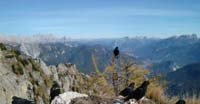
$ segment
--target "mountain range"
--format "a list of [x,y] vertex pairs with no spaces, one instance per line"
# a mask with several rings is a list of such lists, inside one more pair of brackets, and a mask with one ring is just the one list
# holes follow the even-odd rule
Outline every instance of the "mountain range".
[[[179,68],[184,66],[188,64],[196,63],[200,61],[200,57],[197,55],[200,51],[200,41],[196,34],[191,35],[187,35],[175,36],[163,39],[157,38],[137,37],[133,38],[127,37],[122,38],[104,39],[81,39],[77,40],[64,37],[59,38],[55,38],[51,35],[40,35],[36,37],[32,36],[32,38],[28,39],[32,41],[23,41],[23,39],[27,39],[25,37],[20,41],[15,41],[11,43],[11,41],[4,41],[9,39],[5,38],[3,42],[5,42],[20,49],[24,53],[34,58],[40,58],[50,65],[55,65],[59,63],[63,63],[70,62],[76,64],[79,69],[83,72],[88,73],[93,69],[92,60],[92,56],[96,56],[96,61],[100,70],[104,70],[105,66],[111,63],[112,57],[112,50],[117,46],[119,47],[121,55],[119,56],[128,56],[141,64],[146,68],[151,69],[153,73],[166,73],[174,71]],[[33,41],[34,40],[41,40],[39,41]],[[37,37],[43,37],[41,39]]]
[[[62,38],[50,38],[43,36],[44,40],[37,38],[40,40],[35,39],[35,37],[29,41],[22,39],[19,41],[12,41],[8,39],[1,39],[1,41],[9,45],[18,49],[23,53],[35,59],[41,59],[48,65],[57,65],[61,63],[69,63],[76,64],[78,69],[82,72],[88,74],[94,71],[94,57],[100,71],[104,70],[106,65],[110,65],[112,63],[113,51],[114,47],[118,46],[120,50],[120,55],[121,59],[125,59],[128,57],[135,62],[140,65],[151,70],[152,75],[159,73],[163,74],[168,82],[168,89],[169,95],[176,95],[177,92],[182,95],[189,92],[190,93],[200,90],[199,80],[200,80],[199,76],[200,74],[199,70],[200,56],[199,57],[200,49],[200,40],[196,34],[188,35],[175,36],[163,39],[157,38],[153,38],[139,37],[133,38],[125,37],[123,38],[109,39],[79,40],[72,40],[66,37]],[[33,42],[32,40],[38,40]]]
[[194,64],[190,64],[185,66],[181,68],[176,71],[169,73],[168,73],[166,78],[168,82],[169,82],[167,91],[169,94],[170,95],[182,96],[185,95],[191,95],[200,96],[199,94],[200,92],[200,63],[192,63]]
[[[98,67],[100,71],[103,71],[107,65],[111,65],[113,56],[113,50],[109,48],[97,44],[93,45],[87,45],[83,44],[79,45],[68,44],[68,43],[56,42],[58,43],[38,43],[26,44],[28,43],[19,44],[15,47],[19,49],[23,52],[23,53],[34,58],[39,58],[43,60],[47,65],[56,65],[60,63],[72,63],[77,65],[77,67],[81,72],[89,74],[90,73],[93,71],[94,71],[94,61],[96,62]],[[125,59],[125,57],[131,60],[135,58],[124,53],[121,53],[120,57],[121,59]],[[92,59],[95,58],[95,60]]]

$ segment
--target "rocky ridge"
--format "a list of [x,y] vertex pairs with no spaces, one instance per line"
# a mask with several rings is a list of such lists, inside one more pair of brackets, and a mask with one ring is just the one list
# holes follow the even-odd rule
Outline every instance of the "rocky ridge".
[[34,102],[37,104],[47,104],[49,100],[49,95],[51,86],[53,81],[57,81],[61,86],[63,91],[68,91],[72,89],[72,87],[76,85],[78,78],[82,79],[81,78],[82,74],[78,72],[75,65],[71,64],[59,64],[56,66],[47,66],[42,60],[38,59],[33,59],[27,56],[23,55],[18,51],[2,44],[0,46],[0,97],[0,103],[3,104],[11,104],[12,100],[16,97],[17,97],[29,100]]

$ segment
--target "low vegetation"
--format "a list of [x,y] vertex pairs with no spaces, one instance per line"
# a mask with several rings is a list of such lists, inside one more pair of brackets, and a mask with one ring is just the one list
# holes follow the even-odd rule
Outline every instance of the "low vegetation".
[[6,50],[6,46],[2,43],[0,43],[0,50],[3,50],[1,51]]
[[38,85],[40,86],[34,85],[34,90],[33,90],[36,97],[35,96],[35,101],[38,101],[38,97],[41,97],[43,100],[45,104],[48,104],[49,102],[49,97],[47,92],[46,91],[46,87],[44,86]]
[[23,69],[23,65],[21,65],[21,64],[17,62],[18,63],[14,63],[12,66],[12,70],[15,74],[19,75],[23,75],[24,73]]
[[39,63],[32,59],[29,59],[30,63],[31,62],[33,70],[36,71],[41,71],[41,68]]
[[[114,98],[120,90],[121,90],[126,87],[129,83],[134,82],[136,83],[136,86],[138,86],[145,80],[149,80],[150,82],[146,95],[146,97],[152,100],[152,102],[148,102],[147,104],[174,104],[181,98],[177,96],[170,96],[166,95],[166,88],[167,82],[162,80],[163,81],[159,80],[162,79],[162,75],[155,75],[155,76],[148,79],[144,76],[149,74],[150,72],[149,70],[141,68],[140,66],[136,66],[133,61],[121,61],[119,66],[121,66],[119,69],[115,63],[108,65],[104,71],[100,72],[96,63],[95,57],[93,57],[94,71],[90,76],[85,78],[83,82],[78,84],[79,91],[83,93],[87,93],[88,95],[92,95],[109,98]],[[188,103],[186,104],[199,104],[200,100],[200,98],[196,96],[187,96],[182,98]],[[118,83],[119,84],[114,84],[114,81]],[[113,72],[114,73],[116,74],[114,76]],[[117,74],[117,78],[115,78],[116,76]]]
[[45,75],[41,76],[43,77],[45,85],[48,87],[52,87],[50,86],[54,83],[53,82],[52,76]]
[[21,57],[21,56],[17,56],[19,57],[16,57],[18,61],[22,64],[24,65],[22,66],[25,66],[29,64],[29,61],[26,59]]

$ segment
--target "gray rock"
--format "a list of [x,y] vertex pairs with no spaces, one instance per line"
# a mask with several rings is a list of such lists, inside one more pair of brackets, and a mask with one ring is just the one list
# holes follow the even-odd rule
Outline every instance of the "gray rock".
[[[46,83],[52,84],[50,83],[54,81],[60,82],[59,83],[64,91],[68,91],[71,90],[71,86],[75,85],[76,84],[78,80],[77,81],[78,76],[81,77],[81,75],[76,68],[76,66],[72,64],[60,64],[56,66],[48,66],[41,60],[36,59],[32,61],[34,61],[37,63],[39,63],[40,67],[41,70],[37,71],[34,70],[30,61],[28,61],[28,65],[22,65],[23,70],[24,74],[22,75],[18,75],[13,72],[12,65],[15,63],[21,63],[21,61],[16,56],[12,58],[5,58],[6,54],[10,51],[5,50],[7,51],[0,51],[0,104],[11,104],[12,102],[15,104],[29,104],[29,101],[35,101],[36,104],[43,104],[48,103],[48,98],[50,93],[50,89],[51,85],[50,86]],[[22,59],[30,58],[27,56],[23,55]],[[14,103],[13,100],[13,96],[14,98]]]

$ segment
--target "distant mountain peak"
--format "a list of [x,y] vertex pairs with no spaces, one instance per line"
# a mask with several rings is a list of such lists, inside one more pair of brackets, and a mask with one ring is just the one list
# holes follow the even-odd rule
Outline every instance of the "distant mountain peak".
[[52,34],[36,34],[34,35],[0,35],[0,42],[9,43],[19,43],[17,44],[26,43],[48,43],[59,42],[63,42],[65,43],[71,41],[71,39],[65,36],[64,37],[60,37]]
[[174,36],[167,38],[169,39],[173,39],[186,40],[190,39],[191,40],[198,40],[198,35],[196,34],[184,34],[186,35]]

